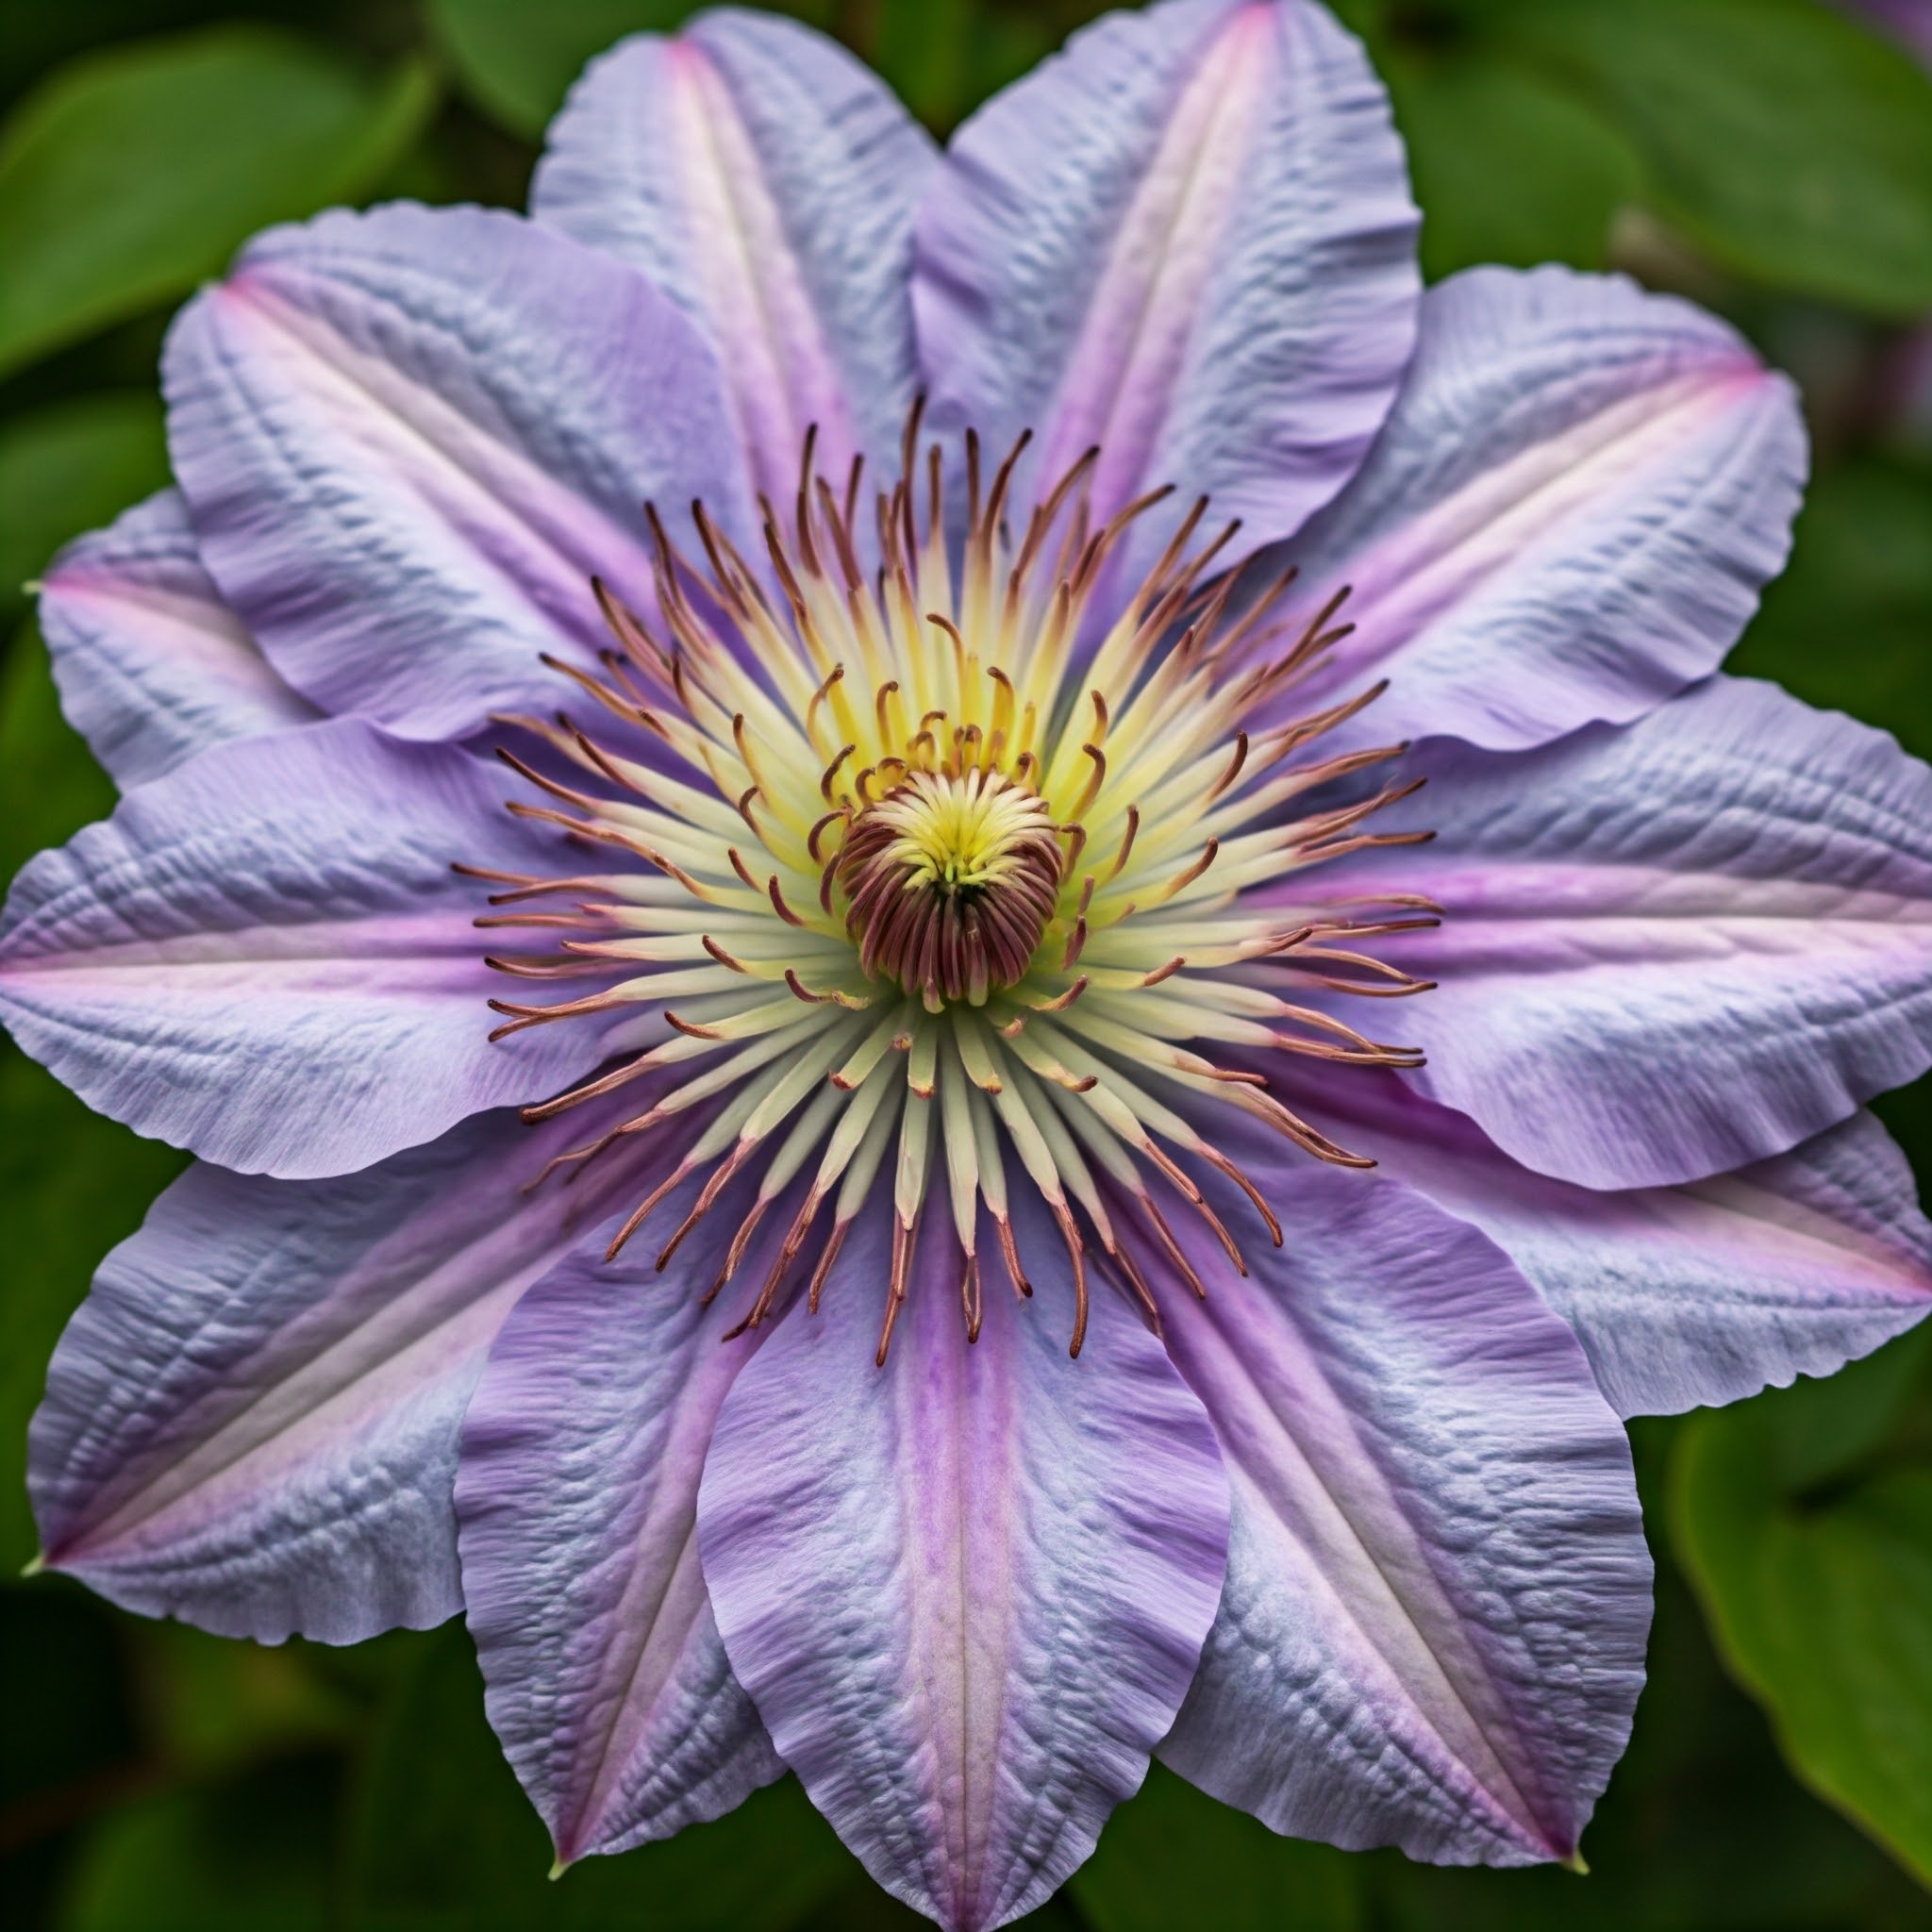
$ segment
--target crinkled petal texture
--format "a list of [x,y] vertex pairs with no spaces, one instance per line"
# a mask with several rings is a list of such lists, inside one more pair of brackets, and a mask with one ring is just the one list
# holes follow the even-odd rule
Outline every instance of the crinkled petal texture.
[[[1101,447],[1093,507],[1101,518],[1150,487],[1212,493],[1216,514],[1244,519],[1228,559],[1296,527],[1349,478],[1388,412],[1415,336],[1417,220],[1386,98],[1358,44],[1307,0],[1173,0],[1103,20],[974,115],[956,135],[918,216],[914,292],[923,365],[940,425],[973,424],[999,454],[1024,426],[1038,433],[1027,474],[1049,482],[1093,443]],[[1127,546],[1123,580],[1136,580],[1184,505],[1149,516]]]
[[1627,1445],[1574,1338],[1495,1246],[1400,1183],[1277,1162],[1258,1176],[1266,1192],[1295,1210],[1287,1248],[1255,1254],[1250,1279],[1216,1278],[1200,1306],[1177,1287],[1167,1326],[1170,1352],[1210,1412],[1231,1476],[1234,1506],[1225,1591],[1196,1680],[1161,1757],[1205,1790],[1286,1832],[1357,1848],[1391,1842],[1431,1861],[1514,1864],[1568,1856],[1626,1740],[1641,1678],[1651,1581]]
[[482,891],[451,870],[457,859],[520,873],[554,870],[555,847],[505,814],[492,770],[458,748],[405,743],[353,717],[217,746],[126,797],[112,815],[22,870],[0,924],[0,1013],[17,1041],[98,1110],[239,1171],[304,1178],[348,1172],[430,1138],[479,1109],[540,1098],[598,1060],[597,1028],[551,1027],[492,1045],[486,1002],[499,988],[474,925]]
[[1596,726],[1513,758],[1439,740],[1418,748],[1410,769],[1431,781],[1407,811],[1438,835],[1430,844],[1368,853],[1276,890],[1332,895],[1393,887],[1428,895],[1447,912],[1439,929],[1391,939],[1387,958],[1441,984],[1401,1008],[1401,1032],[1429,1057],[1412,1079],[1427,1094],[1472,1116],[1501,1147],[1528,1167],[1596,1188],[1641,1187],[1700,1177],[1785,1152],[1932,1064],[1932,773],[1885,733],[1807,707],[1768,684],[1720,677],[1624,728]]
[[[699,1496],[700,1552],[728,1654],[777,1744],[817,1805],[882,1885],[957,1932],[1003,1924],[1041,1902],[1088,1855],[1111,1807],[1135,1790],[1185,1691],[1222,1590],[1227,1483],[1208,1422],[1153,1339],[1109,1292],[1097,1292],[1083,1354],[1068,1359],[1063,1282],[1024,1306],[989,1291],[978,1344],[961,1345],[960,1256],[939,1217],[928,1217],[904,1312],[883,1369],[873,1358],[887,1294],[891,1219],[882,1203],[855,1224],[816,1316],[795,1307],[739,1378],[722,1410]],[[1023,1244],[1043,1257],[1057,1238],[1042,1215],[1027,1214]]]
[[278,1181],[198,1164],[161,1195],[139,1233],[112,1251],[58,1347],[30,1438],[30,1488],[46,1559],[125,1607],[271,1642],[295,1633],[333,1642],[354,1642],[393,1625],[429,1626],[461,1608],[452,1494],[461,1418],[495,1332],[525,1286],[553,1268],[639,1173],[628,1160],[569,1190],[522,1191],[547,1156],[570,1142],[561,1124],[534,1131],[497,1112],[358,1174],[318,1183]]
[[1672,1412],[1737,1400],[1801,1374],[1826,1375],[1932,1314],[1932,1228],[1919,1209],[1909,1164],[1876,1120],[1862,1111],[1786,1153],[1730,1173],[1672,1186],[1603,1191],[1540,1174],[1504,1154],[1469,1118],[1424,1098],[1394,1075],[1365,1074],[1343,1080],[1288,1080],[1276,1088],[1292,1108],[1492,1239],[1577,1334],[1606,1396],[1622,1415]]
[[[706,1306],[706,1292],[736,1228],[722,1207],[658,1273],[632,1251],[615,1266],[600,1261],[612,1229],[605,1226],[525,1295],[498,1339],[467,1415],[457,1493],[467,1618],[485,1674],[491,1721],[565,1859],[624,1849],[727,1810],[783,1771],[755,1709],[728,1666],[699,1564],[695,1513],[703,1462],[720,1405],[766,1330],[723,1341],[738,1311],[729,1300]],[[699,1188],[693,1180],[673,1201],[667,1217],[686,1211]]]
[[915,384],[909,275],[913,208],[936,157],[932,142],[874,75],[832,41],[792,21],[727,9],[702,14],[675,38],[636,35],[591,64],[550,129],[530,196],[534,218],[641,270],[694,319],[720,353],[751,482],[781,504],[796,490],[804,433],[816,424],[828,473],[841,477],[856,451],[881,461],[896,446]]
[[1385,675],[1392,688],[1353,728],[1391,741],[1441,734],[1500,749],[1525,748],[1595,720],[1627,722],[1716,668],[1756,608],[1758,589],[1783,566],[1807,469],[1807,441],[1795,391],[1726,325],[1678,299],[1648,293],[1624,279],[1547,267],[1528,273],[1485,268],[1460,274],[1425,293],[1419,345],[1390,422],[1348,490],[1292,541],[1256,562],[1257,574],[1294,563],[1310,604],[1347,587],[1356,641],[1293,699],[1298,710]]
[[695,495],[737,533],[750,521],[730,408],[716,357],[685,315],[632,269],[530,222],[499,211],[394,206],[269,231],[248,245],[227,280],[195,298],[171,331],[164,360],[171,452],[208,572],[280,675],[330,713],[362,712],[413,738],[464,738],[496,713],[554,703],[555,682],[539,655],[560,650],[589,662],[607,639],[591,584],[599,575],[641,609],[653,608],[642,503],[657,500],[676,526]]
[[163,774],[207,746],[314,721],[320,714],[279,678],[205,573],[179,493],[168,490],[127,511],[108,529],[84,537],[63,550],[45,573],[38,610],[63,710],[123,791]]

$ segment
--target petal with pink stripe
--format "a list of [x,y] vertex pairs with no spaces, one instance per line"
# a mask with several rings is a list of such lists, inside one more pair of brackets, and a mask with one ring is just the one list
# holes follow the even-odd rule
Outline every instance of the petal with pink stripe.
[[1141,524],[1122,576],[1134,581],[1194,493],[1212,491],[1215,515],[1244,520],[1227,560],[1294,529],[1349,479],[1387,413],[1415,337],[1417,220],[1386,98],[1358,43],[1307,0],[1170,0],[1142,13],[1120,12],[1075,35],[1066,50],[981,108],[957,134],[918,216],[914,302],[936,423],[972,423],[999,453],[1025,426],[1039,437],[1025,475],[1049,480],[1096,443],[1095,509],[1104,517],[1143,490],[1173,483],[1184,495]]
[[142,1614],[177,1616],[223,1634],[276,1642],[295,1632],[330,1642],[354,1642],[392,1625],[429,1626],[461,1608],[453,1490],[461,1417],[495,1332],[525,1286],[548,1271],[639,1174],[634,1160],[593,1172],[574,1189],[525,1190],[548,1157],[570,1143],[581,1122],[526,1130],[511,1113],[491,1114],[359,1174],[322,1182],[282,1182],[197,1164],[158,1200],[142,1229],[110,1254],[56,1352],[30,1439],[30,1486],[47,1562]]
[[108,528],[82,538],[63,550],[45,572],[38,610],[64,712],[123,790],[157,778],[206,746],[313,721],[320,714],[277,676],[206,574],[179,493],[169,490],[126,511]]
[[[624,1850],[727,1810],[784,1772],[751,1701],[730,1671],[699,1564],[696,1514],[699,1482],[717,1411],[767,1329],[725,1341],[771,1257],[753,1251],[734,1290],[708,1306],[706,1295],[736,1234],[743,1190],[726,1193],[660,1274],[639,1243],[611,1264],[601,1257],[615,1223],[599,1230],[524,1297],[496,1341],[464,1423],[457,1494],[464,1594],[495,1729],[564,1860]],[[663,1229],[676,1227],[699,1190],[694,1179],[657,1211]]]
[[719,351],[751,483],[782,505],[796,490],[804,434],[816,424],[826,474],[841,480],[854,452],[864,450],[887,474],[913,395],[914,365],[909,282],[912,210],[936,157],[931,141],[870,72],[832,41],[792,21],[727,9],[701,14],[676,36],[635,35],[590,65],[551,128],[531,191],[532,216],[641,270],[699,325]]
[[557,845],[507,816],[492,769],[461,749],[402,742],[348,717],[213,747],[125,798],[112,816],[29,863],[14,883],[0,927],[0,1015],[17,1041],[98,1110],[233,1169],[304,1178],[346,1172],[438,1135],[471,1112],[546,1096],[598,1061],[605,1050],[597,1027],[548,1026],[493,1044],[488,999],[504,991],[475,925],[487,888],[452,871],[456,861],[545,876],[558,870]]
[[1285,1249],[1257,1248],[1250,1278],[1231,1278],[1213,1245],[1186,1233],[1208,1287],[1203,1303],[1175,1284],[1167,1296],[1167,1347],[1212,1417],[1229,1470],[1234,1502],[1226,1589],[1195,1683],[1160,1757],[1201,1788],[1286,1833],[1357,1848],[1391,1843],[1431,1862],[1516,1864],[1569,1857],[1627,1738],[1641,1677],[1651,1578],[1627,1444],[1572,1334],[1492,1243],[1398,1182],[1325,1169],[1288,1154],[1257,1176],[1293,1214]]
[[1310,608],[1347,585],[1355,637],[1294,702],[1308,706],[1387,675],[1392,687],[1353,728],[1390,740],[1445,734],[1503,750],[1532,745],[1593,720],[1629,721],[1716,668],[1755,610],[1759,588],[1782,568],[1807,471],[1807,440],[1795,391],[1726,325],[1677,298],[1647,293],[1625,280],[1549,267],[1527,273],[1480,268],[1451,278],[1424,296],[1419,348],[1389,424],[1355,482],[1305,531],[1255,566],[1257,573],[1295,563]]
[[395,205],[271,230],[250,242],[227,279],[191,302],[171,331],[163,362],[171,452],[208,572],[278,672],[309,700],[334,713],[361,712],[412,738],[466,738],[504,710],[554,708],[558,684],[539,655],[558,651],[588,662],[608,641],[591,584],[599,575],[641,610],[654,610],[643,504],[656,500],[677,531],[694,495],[747,541],[752,526],[724,385],[714,354],[681,312],[634,271],[548,229],[502,211]]
[[1401,1005],[1399,1033],[1428,1055],[1413,1080],[1424,1093],[1473,1117],[1504,1150],[1530,1168],[1596,1188],[1641,1187],[1706,1176],[1787,1151],[1932,1065],[1932,773],[1885,734],[1754,681],[1718,678],[1625,727],[1592,726],[1540,750],[1507,756],[1437,740],[1418,749],[1410,768],[1430,783],[1389,820],[1435,829],[1433,842],[1362,854],[1269,890],[1276,899],[1394,890],[1425,894],[1445,909],[1441,927],[1387,940],[1387,959],[1440,984]]
[[1731,1173],[1673,1186],[1601,1191],[1534,1173],[1504,1154],[1466,1117],[1421,1097],[1394,1076],[1349,1071],[1339,1077],[1281,1083],[1290,1106],[1492,1239],[1577,1334],[1606,1396],[1621,1414],[1664,1413],[1735,1401],[1799,1375],[1826,1375],[1932,1315],[1932,1228],[1919,1209],[1910,1166],[1877,1121],[1862,1111],[1786,1153]]
[[736,1382],[720,1416],[699,1497],[700,1551],[728,1654],[785,1758],[835,1827],[884,1887],[956,1932],[1001,1925],[1042,1902],[1089,1853],[1111,1807],[1136,1790],[1184,1694],[1222,1589],[1227,1491],[1211,1428],[1154,1340],[1111,1291],[1097,1291],[1083,1354],[1068,1358],[1069,1283],[1048,1281],[1058,1238],[1042,1214],[1027,1212],[1024,1238],[1041,1292],[1024,1307],[990,1278],[977,1344],[961,1337],[959,1254],[946,1226],[928,1219],[905,1309],[883,1371],[874,1361],[888,1284],[891,1215],[882,1205],[856,1223],[817,1317],[795,1308]]

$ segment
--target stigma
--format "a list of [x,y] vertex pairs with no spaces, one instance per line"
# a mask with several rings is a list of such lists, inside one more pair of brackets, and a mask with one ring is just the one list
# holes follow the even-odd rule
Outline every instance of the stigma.
[[959,999],[976,1007],[1024,978],[1058,906],[1063,871],[1058,831],[1042,798],[999,773],[974,768],[963,771],[917,771],[858,816],[841,848],[838,873],[848,902],[845,927],[858,942],[862,971],[895,982],[935,1014]]

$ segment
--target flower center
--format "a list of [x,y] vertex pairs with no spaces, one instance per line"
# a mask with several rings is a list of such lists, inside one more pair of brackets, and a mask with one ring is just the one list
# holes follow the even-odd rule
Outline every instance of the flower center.
[[[1032,1293],[1010,1191],[1030,1188],[1048,1209],[1069,1256],[1075,1354],[1086,1325],[1091,1252],[1158,1325],[1160,1310],[1136,1254],[1149,1241],[1195,1293],[1207,1291],[1164,1217],[1174,1205],[1202,1218],[1237,1270],[1246,1262],[1200,1182],[1210,1169],[1241,1188],[1277,1245],[1283,1233],[1260,1189],[1214,1141],[1215,1120],[1234,1110],[1323,1161],[1368,1167],[1285,1104],[1268,1066],[1412,1068],[1420,1054],[1361,1033],[1327,1009],[1338,994],[1381,1002],[1428,984],[1360,950],[1364,941],[1435,923],[1439,908],[1411,894],[1323,887],[1324,861],[1428,835],[1365,825],[1416,786],[1368,777],[1405,747],[1310,750],[1377,694],[1299,705],[1292,695],[1353,628],[1338,617],[1346,591],[1291,608],[1291,569],[1246,595],[1218,560],[1237,526],[1203,531],[1208,501],[1197,498],[1137,585],[1106,590],[1128,531],[1169,494],[1153,491],[1101,519],[1091,501],[1098,451],[1087,451],[1020,517],[1009,514],[1023,436],[988,481],[970,430],[958,474],[913,410],[897,475],[861,516],[861,465],[835,491],[807,436],[791,517],[766,504],[760,567],[694,505],[702,561],[679,552],[656,512],[649,619],[593,585],[613,637],[597,668],[558,662],[607,722],[514,717],[524,749],[501,754],[546,799],[509,807],[567,835],[582,855],[557,877],[499,874],[485,928],[525,927],[545,949],[489,961],[521,981],[563,981],[576,996],[493,1000],[506,1034],[573,1020],[607,1027],[608,1062],[575,1087],[525,1111],[533,1123],[590,1103],[611,1110],[603,1129],[552,1162],[569,1170],[660,1135],[658,1179],[609,1243],[612,1258],[678,1187],[699,1184],[657,1265],[737,1186],[739,1225],[710,1292],[732,1281],[769,1210],[792,1205],[740,1328],[762,1323],[795,1291],[813,1307],[857,1214],[889,1186],[893,1247],[878,1354],[883,1361],[921,1240],[953,1241],[967,1339],[980,1328],[980,1258],[990,1239],[1017,1295]],[[947,514],[946,491],[964,482],[963,518]]]
[[837,876],[849,898],[845,929],[858,941],[861,970],[896,982],[936,1014],[948,1000],[984,1006],[990,993],[1021,981],[1055,911],[1063,868],[1055,824],[1041,797],[1000,774],[973,768],[961,773],[917,771],[857,817],[841,854]]

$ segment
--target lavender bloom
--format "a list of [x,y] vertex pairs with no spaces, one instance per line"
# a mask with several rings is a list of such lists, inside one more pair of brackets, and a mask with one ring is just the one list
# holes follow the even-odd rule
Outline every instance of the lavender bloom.
[[269,232],[175,325],[164,367],[177,486],[52,567],[42,609],[67,709],[126,791],[115,815],[22,873],[0,938],[0,1009],[18,1041],[100,1109],[202,1157],[105,1265],[55,1357],[31,1453],[44,1557],[125,1606],[242,1636],[343,1641],[466,1614],[498,1735],[567,1863],[715,1817],[789,1766],[881,1884],[951,1928],[992,1927],[1040,1904],[1079,1863],[1152,1755],[1279,1830],[1453,1862],[1567,1859],[1629,1733],[1650,1576],[1620,1414],[1682,1408],[1836,1368],[1932,1308],[1932,1235],[1867,1100],[1932,1060],[1932,775],[1884,735],[1717,671],[1785,553],[1806,458],[1794,395],[1721,323],[1613,277],[1477,271],[1422,291],[1401,150],[1361,49],[1309,0],[1176,0],[1098,25],[972,120],[941,157],[867,73],[803,27],[728,9],[594,62],[554,127],[530,216],[399,206]]

